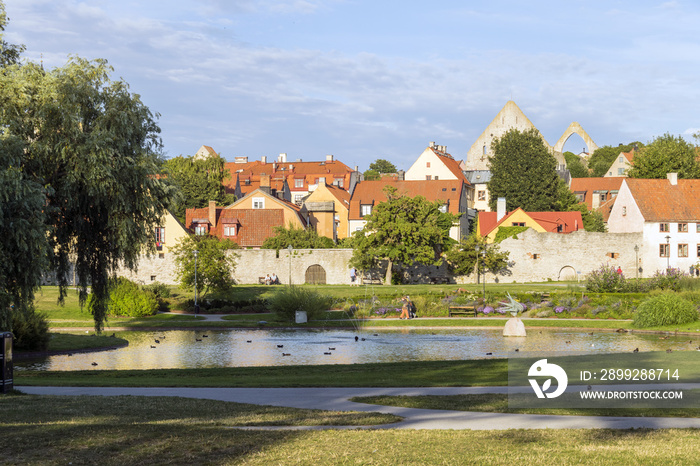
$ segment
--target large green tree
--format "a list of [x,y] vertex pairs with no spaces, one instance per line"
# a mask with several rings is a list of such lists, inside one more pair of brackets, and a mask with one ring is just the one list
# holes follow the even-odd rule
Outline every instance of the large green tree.
[[278,250],[287,248],[290,244],[294,249],[311,249],[334,248],[335,244],[332,239],[324,236],[319,236],[316,230],[312,228],[306,228],[297,227],[290,223],[288,227],[279,226],[274,228],[275,235],[265,239],[262,245],[262,249],[274,249]]
[[[195,280],[198,294],[206,293],[210,291],[227,291],[234,283],[232,275],[235,270],[237,260],[239,256],[231,250],[239,249],[237,243],[227,239],[220,240],[216,237],[207,235],[200,236],[192,235],[184,238],[172,249],[177,267],[177,274],[182,288],[191,290],[195,289]],[[195,265],[195,250],[197,252]]]
[[226,193],[223,182],[230,174],[225,169],[225,161],[220,157],[208,157],[201,159],[196,159],[192,156],[179,156],[165,161],[164,168],[166,176],[166,182],[175,187],[178,194],[172,207],[172,212],[184,224],[186,208],[199,208],[206,207],[209,201],[214,200],[219,205],[227,205],[235,202],[235,195]]
[[667,133],[655,139],[636,154],[632,161],[632,167],[628,172],[628,176],[632,178],[648,178],[661,179],[666,178],[668,173],[678,173],[678,177],[687,179],[700,178],[700,166],[697,161],[697,153],[695,147],[687,142],[680,136],[675,136]]
[[416,262],[427,265],[439,265],[442,261],[441,254],[455,241],[449,238],[449,230],[458,219],[458,215],[440,211],[441,204],[439,201],[431,202],[421,196],[409,197],[398,195],[396,188],[387,185],[384,189],[387,200],[378,204],[367,218],[367,222],[364,228],[354,234],[354,249],[350,264],[362,270],[366,270],[377,266],[380,259],[387,262],[385,284],[390,285],[394,266],[410,265]]
[[369,170],[374,170],[381,174],[392,173],[397,173],[398,170],[394,164],[384,159],[378,159],[369,165]]
[[602,146],[596,149],[590,157],[588,163],[588,168],[590,169],[592,177],[604,177],[615,160],[622,152],[628,152],[634,149],[635,147],[640,148],[644,145],[639,142],[633,142],[625,145],[611,146]]
[[447,262],[452,273],[459,275],[468,275],[477,270],[477,262],[478,264],[478,273],[483,274],[487,272],[504,275],[509,274],[509,263],[508,259],[509,255],[509,251],[500,251],[499,244],[486,244],[485,239],[475,234],[472,234],[448,250],[446,257]]
[[569,172],[572,178],[580,178],[589,177],[589,172],[585,162],[582,158],[575,154],[569,151],[563,153]]
[[[72,264],[82,304],[89,290],[93,296],[89,308],[94,316],[96,332],[102,330],[107,308],[109,279],[121,264],[133,270],[144,247],[152,246],[152,227],[159,222],[168,204],[168,189],[157,177],[161,160],[161,145],[156,117],[129,88],[126,82],[110,80],[111,69],[104,60],[89,61],[73,57],[65,66],[48,71],[34,63],[15,64],[3,67],[0,74],[0,155],[3,159],[2,166],[18,170],[22,174],[14,177],[27,188],[27,199],[35,205],[40,186],[43,190],[42,213],[49,266],[56,274],[63,298],[69,283],[69,270]],[[26,269],[25,277],[36,276],[43,262],[27,255],[15,267]],[[23,241],[36,242],[32,250],[43,249],[33,230],[20,232]],[[4,224],[0,236],[4,237],[18,225]]]
[[0,1],[0,67],[4,67],[13,64],[17,64],[22,53],[25,49],[24,45],[9,44],[3,39],[2,34],[5,29],[8,19],[6,15],[5,7],[4,3]]
[[496,210],[498,197],[506,198],[506,209],[511,211],[519,207],[526,211],[549,211],[558,210],[561,183],[556,171],[556,160],[546,147],[538,131],[533,129],[522,132],[516,129],[511,129],[500,138],[495,138],[492,143],[493,155],[489,157],[491,174],[491,178],[488,185],[490,195],[489,206],[492,211]]

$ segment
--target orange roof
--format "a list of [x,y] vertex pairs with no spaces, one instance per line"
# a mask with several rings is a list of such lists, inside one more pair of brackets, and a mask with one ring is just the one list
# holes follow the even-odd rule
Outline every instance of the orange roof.
[[453,158],[449,153],[437,151],[434,147],[430,147],[430,149],[455,176],[459,180],[463,181],[468,184],[469,183],[465,176],[461,167],[461,163]]
[[604,223],[607,223],[611,212],[617,198],[618,197],[613,197],[605,202],[599,206],[596,210],[602,214]]
[[[505,214],[500,221],[497,218],[497,212],[479,212],[478,219],[479,236],[487,236],[494,230],[502,226],[510,226],[508,222],[511,216],[518,211],[523,212],[544,229],[548,232],[571,233],[571,232],[583,229],[583,224],[581,212],[577,211],[565,212],[525,212],[519,208],[514,211]],[[560,225],[564,228],[561,232],[557,231]]]
[[625,181],[640,210],[646,222],[700,222],[700,179],[679,179],[676,185],[672,185],[668,179],[637,179],[627,178]]
[[620,155],[625,157],[626,160],[631,163],[634,157],[636,151],[633,149],[628,152],[621,152]]
[[386,200],[386,196],[383,190],[385,186],[393,186],[398,190],[398,194],[409,197],[422,196],[429,201],[447,201],[449,213],[459,214],[460,202],[465,183],[460,180],[429,180],[402,181],[386,179],[385,180],[363,181],[357,184],[350,201],[349,219],[358,220],[362,218],[360,212],[362,203],[375,205]]
[[229,171],[230,176],[224,180],[224,185],[230,190],[234,190],[238,179],[241,179],[241,188],[244,189],[244,180],[249,179],[251,183],[259,181],[262,174],[270,175],[272,181],[287,179],[291,191],[295,190],[294,178],[304,178],[303,190],[307,190],[309,184],[315,184],[319,177],[326,177],[329,183],[333,182],[331,178],[344,178],[344,187],[349,186],[350,174],[354,171],[342,162],[333,159],[333,161],[311,162],[279,162],[275,161],[269,162],[255,161],[243,163],[227,162],[224,169]]
[[592,177],[588,178],[571,178],[570,191],[576,194],[584,194],[583,202],[585,202],[589,209],[593,209],[593,194],[596,192],[602,192],[609,193],[612,191],[619,191],[621,185],[625,177]]
[[350,203],[350,196],[349,192],[336,186],[326,184],[326,187],[329,191],[340,203],[342,205],[347,209],[349,209]]

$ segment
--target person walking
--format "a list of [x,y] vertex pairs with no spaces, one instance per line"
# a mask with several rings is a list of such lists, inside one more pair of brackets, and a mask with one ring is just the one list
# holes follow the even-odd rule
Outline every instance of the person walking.
[[408,296],[405,296],[401,298],[402,304],[402,311],[400,315],[400,319],[409,319],[409,301]]
[[354,267],[353,266],[350,270],[351,287],[357,284],[356,282],[357,278],[357,269]]

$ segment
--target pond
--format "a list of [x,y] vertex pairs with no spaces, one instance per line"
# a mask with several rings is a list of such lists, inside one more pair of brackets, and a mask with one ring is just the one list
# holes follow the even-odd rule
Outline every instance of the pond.
[[578,331],[557,329],[530,330],[527,337],[503,337],[501,329],[441,329],[343,330],[254,329],[250,330],[184,330],[125,332],[119,335],[129,340],[129,347],[108,351],[51,356],[34,360],[15,361],[15,370],[80,370],[192,368],[336,364],[352,364],[359,363],[500,358],[535,352],[544,355],[567,350],[575,354],[628,352],[637,348],[641,351],[686,350],[690,347],[689,339],[698,347],[698,337],[673,336],[663,339],[657,334],[648,334]]

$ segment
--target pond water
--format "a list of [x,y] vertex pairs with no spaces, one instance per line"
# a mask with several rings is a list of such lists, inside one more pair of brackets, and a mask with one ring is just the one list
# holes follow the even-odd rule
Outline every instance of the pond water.
[[700,337],[676,336],[661,339],[659,335],[606,332],[588,332],[556,329],[530,330],[527,337],[503,337],[501,329],[417,329],[385,330],[315,330],[256,329],[252,330],[175,330],[151,332],[124,332],[119,335],[129,340],[129,346],[118,350],[51,356],[34,360],[15,361],[15,370],[96,370],[121,369],[198,368],[259,366],[343,364],[386,362],[501,358],[535,352],[545,355],[566,350],[575,354],[629,352],[636,348],[640,351],[685,350],[699,346]]

